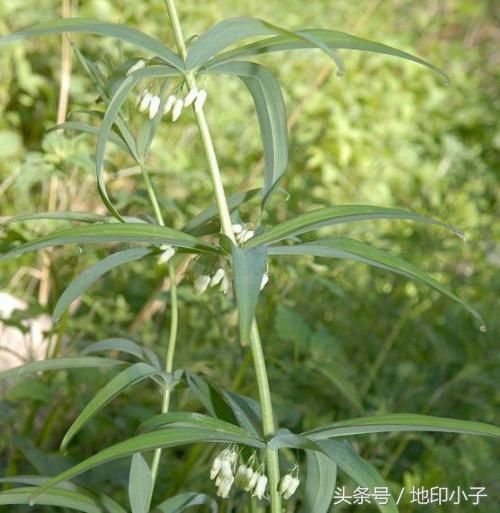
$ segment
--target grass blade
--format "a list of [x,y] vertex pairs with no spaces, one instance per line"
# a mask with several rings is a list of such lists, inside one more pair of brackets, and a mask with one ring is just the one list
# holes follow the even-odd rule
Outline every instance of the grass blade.
[[304,511],[318,513],[328,513],[334,494],[337,475],[337,465],[332,459],[319,452],[310,450],[306,450],[306,477],[304,501]]
[[0,227],[4,227],[14,223],[21,222],[44,219],[52,220],[71,221],[75,221],[89,223],[101,222],[106,220],[106,217],[98,214],[83,212],[62,211],[58,212],[41,212],[17,215],[10,218],[0,224]]

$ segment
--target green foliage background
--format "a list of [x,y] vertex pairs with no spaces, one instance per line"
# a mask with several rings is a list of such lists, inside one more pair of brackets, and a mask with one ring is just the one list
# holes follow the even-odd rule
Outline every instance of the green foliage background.
[[[485,0],[370,0],[326,2],[222,0],[179,4],[187,35],[196,34],[223,17],[249,14],[287,27],[314,26],[338,29],[406,49],[446,69],[452,81],[447,87],[423,67],[378,56],[344,52],[346,75],[338,78],[334,71],[318,91],[310,87],[329,64],[320,52],[265,57],[283,84],[289,113],[302,109],[290,133],[291,164],[283,185],[290,195],[275,197],[270,216],[277,221],[322,205],[349,203],[405,207],[461,227],[470,241],[467,245],[437,229],[403,223],[375,222],[360,237],[382,247],[389,246],[451,286],[480,310],[489,328],[484,335],[459,306],[405,280],[355,264],[304,259],[274,267],[259,310],[274,399],[281,424],[296,431],[361,414],[412,412],[499,423],[500,305],[500,159],[500,40],[498,4]],[[61,179],[60,208],[102,211],[95,188],[92,162],[95,140],[86,136],[64,136],[44,133],[56,120],[61,38],[53,37],[7,48],[0,56],[0,216],[47,209],[47,182],[54,173]],[[68,463],[56,450],[65,429],[105,376],[81,371],[21,382],[0,401],[0,474],[50,472]],[[434,434],[369,435],[355,439],[360,452],[377,466],[398,491],[403,486],[486,486],[489,497],[477,508],[462,503],[460,511],[489,511],[500,503],[499,450],[488,439]],[[237,342],[236,318],[230,301],[214,292],[197,298],[190,287],[194,276],[209,263],[198,262],[180,288],[181,322],[177,366],[203,373],[223,385],[255,397],[250,358]],[[133,324],[136,338],[153,347],[165,325],[161,312],[140,322],[134,322],[167,270],[134,263],[101,279],[59,329],[64,354],[73,354],[86,343],[110,336],[129,335]],[[170,225],[177,228],[211,202],[211,188],[194,121],[188,114],[174,126],[166,123],[153,146],[151,160],[156,185],[164,192],[162,207]],[[254,172],[261,156],[257,122],[248,96],[236,80],[209,79],[207,113],[214,132],[228,193],[260,185],[261,174]],[[159,399],[146,387],[118,399],[78,437],[67,458],[75,461],[131,434],[141,420],[157,412]],[[172,41],[162,1],[95,0],[82,2],[79,14],[133,25],[153,35]],[[206,467],[211,450],[169,451],[161,495],[189,488],[186,479],[207,490]],[[58,1],[11,0],[0,5],[0,34],[58,16]],[[123,212],[136,215],[149,214],[145,189],[118,154],[109,187]],[[53,251],[51,308],[72,276],[108,251],[99,249],[82,253],[74,249]],[[11,280],[21,266],[38,267],[41,259],[32,254],[0,267],[1,286],[31,302],[30,316],[39,311],[36,301],[37,282],[28,273]],[[122,51],[113,40],[76,36],[72,39],[89,56],[118,60]],[[97,98],[82,70],[75,63],[71,86],[71,110],[83,109]],[[125,461],[87,475],[85,481],[118,490],[128,479]],[[56,227],[46,222],[8,229],[0,243]],[[434,507],[405,503],[401,512],[434,511]],[[183,391],[175,394],[177,408],[186,407],[191,400]],[[370,507],[352,506],[337,511],[371,511]],[[449,504],[438,511],[456,511]],[[249,208],[246,221],[257,211]]]

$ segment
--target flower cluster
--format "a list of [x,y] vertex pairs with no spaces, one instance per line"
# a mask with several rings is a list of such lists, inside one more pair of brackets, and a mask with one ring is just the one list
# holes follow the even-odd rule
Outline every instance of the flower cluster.
[[289,499],[296,491],[300,483],[299,477],[293,475],[292,473],[288,473],[281,478],[279,489],[280,494],[285,498],[283,499]]
[[268,479],[266,475],[258,471],[253,469],[252,465],[239,464],[236,474],[236,484],[245,491],[250,492],[259,499],[261,500],[266,490]]
[[[171,113],[171,121],[175,122],[180,116],[184,108],[189,106],[194,103],[195,110],[198,110],[202,108],[207,98],[207,94],[206,90],[193,87],[184,98],[180,98],[173,94],[167,97],[163,106],[163,111],[162,116]],[[136,103],[140,112],[144,112],[148,110],[150,119],[153,119],[157,114],[160,108],[161,102],[160,96],[153,94],[145,88],[139,95]],[[138,64],[137,62],[131,69]]]
[[208,287],[214,287],[219,286],[219,290],[226,295],[229,290],[230,282],[225,270],[222,268],[218,268],[212,276],[207,274],[203,274],[196,278],[194,285],[195,294],[199,295],[205,292]]
[[213,462],[210,473],[210,479],[215,481],[215,483],[218,488],[217,495],[223,498],[227,498],[234,481],[235,480],[233,472],[235,466],[238,458],[237,452],[232,446],[226,448],[217,455]]

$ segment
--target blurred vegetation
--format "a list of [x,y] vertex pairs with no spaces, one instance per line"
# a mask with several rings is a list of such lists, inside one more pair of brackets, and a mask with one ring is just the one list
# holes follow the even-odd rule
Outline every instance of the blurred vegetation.
[[[187,35],[196,34],[222,17],[247,14],[289,27],[316,26],[339,29],[407,49],[445,68],[452,81],[448,86],[422,67],[380,56],[344,52],[346,75],[339,77],[320,53],[274,55],[264,58],[281,79],[292,118],[290,167],[283,184],[289,194],[275,197],[267,221],[278,220],[324,205],[348,203],[405,207],[435,217],[466,230],[468,245],[436,228],[381,222],[354,227],[355,234],[382,247],[389,247],[438,277],[480,310],[489,328],[485,334],[459,306],[403,279],[354,264],[302,258],[273,267],[259,310],[274,399],[281,425],[299,430],[358,415],[394,412],[412,412],[499,423],[500,342],[500,93],[500,9],[494,0],[361,0],[357,2],[287,1],[212,0],[204,2],[182,2],[180,8]],[[46,210],[49,177],[59,177],[58,209],[102,211],[94,181],[92,160],[95,142],[91,137],[45,133],[55,123],[60,73],[60,38],[53,37],[3,49],[0,55],[0,216]],[[51,473],[131,434],[141,420],[158,412],[159,399],[147,388],[118,398],[84,430],[64,457],[56,450],[67,425],[108,375],[74,371],[20,382],[0,400],[0,473]],[[477,507],[462,503],[460,512],[489,511],[500,503],[499,450],[490,440],[474,437],[416,433],[357,437],[355,441],[361,453],[382,470],[396,493],[402,486],[487,487],[488,497]],[[150,347],[160,343],[166,324],[162,310],[143,316],[142,308],[154,295],[167,270],[140,263],[121,268],[102,279],[58,328],[63,354],[73,354],[90,341],[117,335],[133,336]],[[197,298],[192,291],[192,273],[180,287],[181,319],[177,366],[200,372],[224,386],[256,396],[248,351],[237,343],[236,319],[231,302],[214,291]],[[150,157],[155,185],[163,192],[162,207],[170,225],[178,228],[212,201],[206,164],[193,119],[187,114],[179,124],[162,127]],[[207,112],[216,140],[228,193],[260,185],[258,125],[248,96],[236,80],[210,79]],[[78,14],[129,24],[171,41],[167,16],[161,1],[89,0],[79,7]],[[205,476],[209,450],[168,451],[158,494],[170,494],[196,484],[198,490],[209,489]],[[132,215],[150,215],[144,185],[120,154],[109,154],[115,170],[109,174],[109,186],[122,211]],[[28,316],[38,314],[36,269],[41,267],[41,257],[32,254],[0,267],[2,288],[30,302]],[[68,249],[51,251],[51,293],[47,313],[72,277],[110,249]],[[4,34],[59,14],[59,1],[12,0],[0,3],[0,33]],[[75,36],[73,40],[88,57],[119,61],[124,55],[138,55],[106,38]],[[127,482],[127,462],[118,462],[83,476],[80,482],[102,486],[119,494]],[[97,96],[77,62],[71,78],[71,111],[89,107]],[[58,224],[46,221],[9,227],[0,243],[54,229]],[[175,393],[176,408],[198,407],[187,393]],[[435,507],[407,503],[401,506],[402,513],[435,511]],[[244,220],[255,220],[258,211],[253,204],[243,209]],[[373,506],[338,507],[335,511],[373,511]],[[457,511],[456,506],[442,505],[438,511]],[[321,74],[329,78],[318,85]]]

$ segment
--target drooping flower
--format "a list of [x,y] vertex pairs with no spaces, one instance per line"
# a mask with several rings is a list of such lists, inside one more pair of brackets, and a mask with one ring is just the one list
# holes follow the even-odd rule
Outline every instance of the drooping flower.
[[200,89],[197,94],[196,99],[194,105],[195,109],[198,110],[202,109],[204,105],[207,98],[207,91],[204,89]]
[[237,224],[233,224],[232,227],[233,233],[236,235],[240,234],[243,230],[244,226],[238,223]]
[[163,113],[165,115],[169,113],[174,105],[177,99],[178,98],[174,95],[169,95],[167,98],[167,99],[164,106]]
[[267,476],[263,474],[260,474],[257,480],[255,487],[253,491],[252,496],[256,496],[258,499],[262,499],[266,489],[268,480]]
[[196,87],[193,87],[188,93],[184,99],[184,107],[188,107],[189,106],[196,100],[198,95],[198,91]]
[[196,295],[200,295],[204,292],[205,292],[209,285],[211,280],[210,276],[204,274],[197,277],[194,283],[194,288]]
[[175,122],[180,116],[182,112],[184,105],[184,103],[182,99],[176,99],[176,100],[173,106],[172,113],[172,121]]
[[301,481],[296,477],[289,473],[284,476],[281,480],[279,488],[280,493],[285,499],[289,499],[296,491]]
[[143,112],[147,110],[153,97],[153,95],[145,90],[144,96],[143,94],[141,101],[139,105],[139,112]]
[[166,263],[175,255],[176,251],[174,247],[167,245],[163,245],[159,248],[163,251],[158,260],[159,264],[164,264]]
[[230,281],[227,276],[224,276],[221,281],[219,289],[219,291],[223,293],[223,294],[227,294],[229,290],[230,286]]
[[267,272],[263,275],[260,287],[260,290],[263,290],[264,286],[265,287],[269,280],[269,275]]
[[213,287],[219,285],[225,276],[225,270],[221,268],[219,268],[213,275],[210,282],[210,287]]
[[155,95],[151,99],[149,106],[149,119],[153,119],[156,115],[159,109],[160,104],[160,100],[161,101],[159,96]]
[[134,72],[139,70],[145,67],[146,63],[144,60],[140,59],[134,64],[130,67],[126,73],[127,76]]

